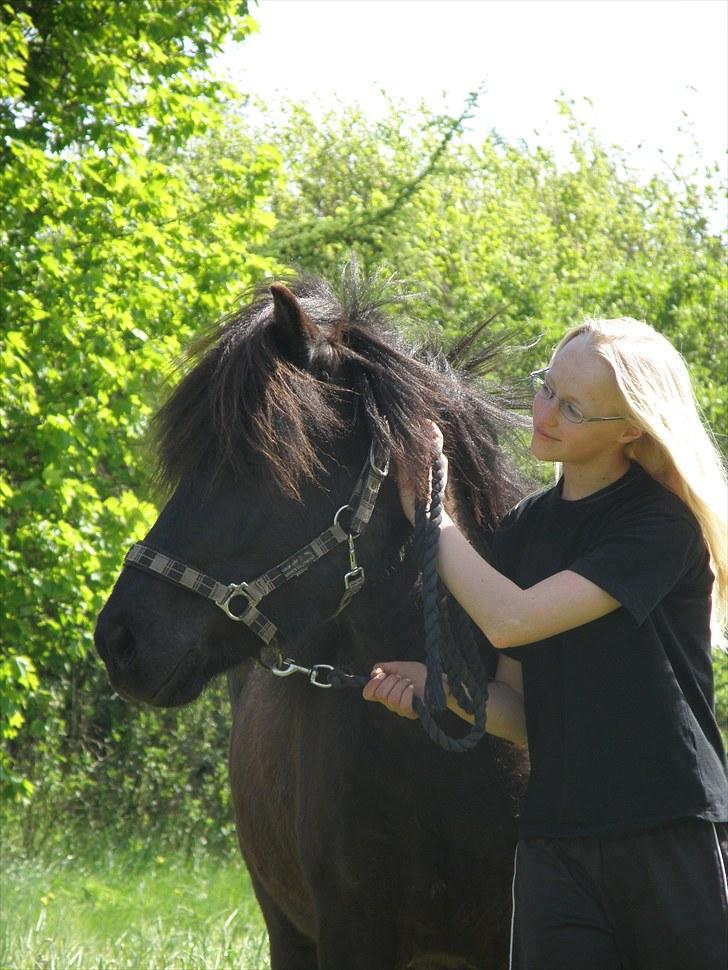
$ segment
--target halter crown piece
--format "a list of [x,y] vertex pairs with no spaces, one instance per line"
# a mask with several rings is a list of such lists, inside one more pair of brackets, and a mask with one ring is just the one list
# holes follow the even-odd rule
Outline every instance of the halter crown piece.
[[[344,592],[332,618],[340,613],[365,583],[364,568],[356,562],[354,542],[369,522],[375,506],[381,484],[389,470],[389,446],[374,440],[348,503],[337,511],[332,525],[288,558],[251,581],[224,584],[189,565],[142,543],[136,543],[125,556],[124,565],[151,573],[169,582],[183,587],[212,601],[232,620],[245,623],[268,647],[276,643],[277,626],[256,608],[262,598],[291,579],[302,574],[314,563],[343,542],[348,542],[350,570],[344,574]],[[344,513],[350,513],[348,529],[339,522]],[[235,612],[232,607],[235,600],[241,600],[241,612]]]

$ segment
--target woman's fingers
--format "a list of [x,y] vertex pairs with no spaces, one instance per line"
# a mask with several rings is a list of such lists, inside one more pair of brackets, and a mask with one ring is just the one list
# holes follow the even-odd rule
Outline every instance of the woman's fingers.
[[[394,476],[398,487],[402,509],[409,522],[414,525],[414,510],[416,489],[408,468],[400,466],[394,461]],[[443,436],[439,427],[435,422],[428,419],[426,423],[430,432],[431,444],[431,455],[432,459],[442,456],[444,463],[444,483],[447,483],[448,467],[447,459],[443,452],[444,442]],[[430,507],[431,473],[430,471],[427,487],[427,494],[426,505]]]
[[443,488],[447,485],[449,466],[447,457],[444,453],[444,439],[440,427],[433,421],[429,421],[431,435],[433,460],[441,458],[443,462]]
[[386,673],[378,668],[373,674],[372,678],[363,690],[363,697],[367,700],[376,701],[383,704],[387,709],[402,716],[411,718],[415,717],[412,705],[412,700],[414,689],[410,679],[394,673]]
[[412,703],[413,684],[407,679],[389,675],[394,682],[388,689],[386,697],[382,699],[382,703],[391,711],[401,716],[413,716]]
[[434,421],[428,420],[428,424],[430,428],[432,443],[432,450],[435,455],[442,453],[444,445],[444,438],[440,428]]
[[375,700],[388,706],[396,703],[395,699],[402,688],[411,682],[407,679],[396,674],[388,674],[380,672],[375,674],[364,689],[364,696],[368,699]]

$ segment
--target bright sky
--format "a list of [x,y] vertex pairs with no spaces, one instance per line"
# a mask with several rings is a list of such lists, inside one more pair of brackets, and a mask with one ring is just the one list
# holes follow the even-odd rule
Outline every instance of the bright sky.
[[260,0],[250,6],[261,32],[225,54],[217,63],[230,71],[243,89],[274,103],[281,98],[318,99],[323,103],[359,101],[370,112],[381,110],[380,88],[413,104],[423,99],[437,111],[446,106],[458,113],[467,93],[486,82],[472,126],[475,137],[494,128],[503,136],[559,149],[561,125],[554,103],[562,92],[578,102],[578,114],[595,127],[602,141],[622,145],[635,166],[649,173],[660,170],[660,148],[670,162],[681,154],[693,158],[696,142],[705,161],[718,163],[725,174],[728,143],[728,2],[724,0]]

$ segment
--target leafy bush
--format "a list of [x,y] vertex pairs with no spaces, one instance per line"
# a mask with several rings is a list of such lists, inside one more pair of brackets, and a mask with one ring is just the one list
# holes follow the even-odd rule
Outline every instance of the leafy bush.
[[217,166],[197,192],[191,192],[185,162],[196,140],[222,128],[224,105],[238,95],[204,73],[208,60],[230,34],[241,39],[250,29],[245,2],[192,0],[171,17],[163,0],[133,0],[129,2],[67,0],[52,4],[5,5],[0,36],[0,57],[4,58],[0,153],[0,260],[3,344],[0,354],[3,443],[2,500],[3,661],[0,665],[0,738],[6,743],[0,761],[0,780],[4,794],[29,796],[29,779],[12,768],[10,756],[44,738],[58,760],[81,729],[94,698],[78,693],[100,688],[91,657],[93,619],[110,588],[124,548],[154,520],[155,507],[145,499],[146,462],[138,445],[164,375],[190,335],[226,310],[236,290],[273,267],[252,252],[274,219],[263,203],[279,163],[275,151],[254,148]]
[[[191,0],[171,19],[162,0],[62,0],[53,4],[6,4],[0,34],[0,283],[3,292],[0,385],[3,450],[0,486],[3,651],[0,660],[0,782],[5,798],[22,804],[24,841],[30,850],[46,840],[59,816],[67,827],[123,829],[131,817],[149,827],[183,826],[186,843],[231,835],[225,766],[229,715],[223,686],[214,687],[190,710],[163,713],[132,709],[111,694],[92,644],[92,626],[131,540],[144,533],[156,514],[144,429],[184,344],[232,306],[236,292],[286,266],[333,277],[352,252],[369,268],[388,267],[420,292],[418,339],[436,333],[447,342],[499,309],[492,334],[516,333],[523,349],[501,375],[512,384],[543,362],[566,326],[587,315],[634,315],[651,321],[683,350],[695,378],[703,408],[717,433],[725,431],[727,334],[721,244],[707,220],[718,194],[713,175],[702,184],[679,173],[639,180],[617,148],[605,147],[566,102],[561,107],[571,140],[571,161],[563,167],[545,147],[507,143],[494,132],[477,146],[466,135],[467,112],[455,119],[393,105],[388,116],[375,122],[352,106],[316,119],[305,105],[288,104],[283,115],[253,105],[209,75],[208,59],[230,33],[241,39],[251,28],[245,2]],[[728,682],[719,657],[716,676],[721,717],[727,714]]]

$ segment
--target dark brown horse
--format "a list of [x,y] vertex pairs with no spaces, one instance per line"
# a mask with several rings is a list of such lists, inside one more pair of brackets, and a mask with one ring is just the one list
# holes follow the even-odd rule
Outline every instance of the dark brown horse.
[[[445,430],[456,519],[485,554],[496,521],[517,497],[518,484],[497,443],[507,415],[468,375],[454,373],[441,358],[412,350],[386,330],[394,305],[350,274],[342,297],[318,279],[275,285],[226,321],[198,350],[198,360],[157,416],[162,472],[172,496],[147,537],[127,559],[125,568],[98,620],[95,642],[118,692],[159,707],[191,702],[214,675],[230,671],[233,712],[230,771],[240,846],[268,927],[272,967],[281,970],[324,968],[499,967],[507,963],[513,847],[524,774],[523,757],[514,746],[487,736],[465,754],[446,753],[434,744],[419,727],[363,700],[358,690],[322,689],[282,660],[313,670],[313,681],[329,682],[327,665],[365,675],[377,659],[423,659],[423,625],[417,571],[411,552],[411,530],[400,508],[395,482],[380,467],[387,453],[425,477],[429,442],[425,419],[434,417]],[[358,588],[365,570],[365,585],[342,610],[343,577]],[[493,674],[496,652],[481,640],[485,666]],[[442,724],[454,735],[465,725],[446,713]]]

